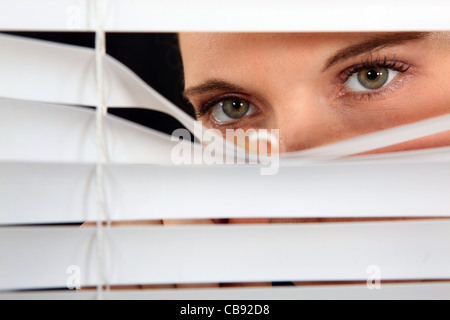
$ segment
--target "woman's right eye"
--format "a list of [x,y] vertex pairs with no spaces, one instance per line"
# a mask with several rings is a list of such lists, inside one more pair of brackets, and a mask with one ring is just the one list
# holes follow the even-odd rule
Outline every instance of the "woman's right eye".
[[250,115],[254,114],[257,110],[255,106],[249,102],[243,99],[233,98],[228,98],[218,102],[211,107],[212,112],[210,113],[216,122],[223,123],[235,121],[243,118]]

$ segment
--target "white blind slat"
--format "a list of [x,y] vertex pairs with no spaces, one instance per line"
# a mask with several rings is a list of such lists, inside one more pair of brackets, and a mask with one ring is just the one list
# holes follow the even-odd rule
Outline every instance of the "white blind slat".
[[[0,109],[2,113],[0,120],[0,161],[35,162],[95,163],[96,159],[96,145],[95,110],[27,101],[0,98]],[[135,163],[172,164],[171,151],[180,142],[171,140],[170,136],[108,114],[104,120],[104,134],[107,146],[108,161],[114,163]],[[197,149],[201,147],[192,145]],[[185,142],[190,146],[191,142]]]
[[333,159],[365,152],[376,149],[401,143],[403,142],[421,138],[431,135],[450,130],[450,114],[445,114],[438,117],[426,119],[409,124],[399,126],[360,136],[337,142],[332,144],[295,152],[286,153],[284,158],[304,159],[309,157],[323,159],[329,158]]
[[[142,290],[136,291],[130,290],[110,291],[104,293],[104,299],[109,300],[231,300],[336,300],[434,300],[450,300],[450,283],[428,283],[414,284],[408,283],[406,284],[382,284],[380,290],[368,289],[366,285],[346,285],[295,287],[283,288],[278,287],[266,288],[231,288],[209,289],[193,289],[173,290],[169,289],[159,290]],[[96,300],[96,293],[92,291],[76,291],[57,292],[39,291],[37,292],[7,293],[0,293],[0,300]]]
[[[116,227],[104,230],[104,274],[108,284],[141,284],[274,281],[367,280],[369,267],[378,266],[382,280],[403,279],[450,279],[450,221],[432,221],[287,225],[279,225],[163,227]],[[2,254],[0,274],[5,275],[0,283],[1,289],[64,287],[69,276],[66,272],[71,265],[79,266],[80,285],[94,285],[98,282],[95,255],[95,228],[59,227],[10,228],[0,228],[0,246]]]
[[[276,2],[251,0],[244,1],[232,0],[225,2],[202,0],[193,0],[188,3],[181,0],[159,1],[136,0],[124,2],[120,0],[109,0],[104,11],[104,27],[106,31],[138,32],[143,31],[169,32],[190,31],[347,31],[437,30],[450,29],[448,17],[450,6],[446,0],[430,0],[425,2],[416,0],[394,2],[385,0],[367,3],[355,0],[338,1],[322,0],[312,2],[281,0]],[[87,0],[7,0],[0,4],[0,12],[8,12],[0,22],[0,29],[7,30],[77,31],[94,31],[96,25],[92,3]],[[376,14],[376,19],[367,19],[367,12]],[[39,19],[35,18],[34,12],[39,12]]]
[[[297,166],[281,166],[275,176],[261,176],[259,166],[178,166],[128,165],[105,165],[104,170],[106,195],[108,202],[108,213],[112,220],[124,220],[262,217],[373,217],[408,216],[412,217],[433,216],[450,216],[450,203],[447,198],[450,191],[450,165],[446,162],[431,162],[387,163],[372,162],[356,164],[334,163]],[[33,163],[0,163],[0,176],[7,182],[0,184],[0,224],[14,224],[90,221],[96,221],[94,183],[94,164]]]

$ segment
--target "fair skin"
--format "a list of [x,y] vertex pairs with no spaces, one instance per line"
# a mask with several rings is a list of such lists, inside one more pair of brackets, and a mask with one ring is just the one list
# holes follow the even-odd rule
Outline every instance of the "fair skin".
[[[195,108],[198,118],[205,127],[217,129],[224,133],[226,129],[280,129],[280,152],[298,151],[331,143],[341,140],[449,113],[450,108],[450,37],[447,33],[410,33],[182,33],[178,35],[183,62],[185,85],[184,95]],[[141,222],[147,224],[175,225],[180,224],[314,222],[353,221],[357,219],[263,219],[198,220],[170,220]],[[450,146],[450,131],[372,151],[376,153],[401,151],[446,146]]]

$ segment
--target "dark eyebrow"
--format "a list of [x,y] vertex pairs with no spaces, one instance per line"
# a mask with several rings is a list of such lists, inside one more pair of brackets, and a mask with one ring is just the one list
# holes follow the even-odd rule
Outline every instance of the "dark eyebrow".
[[368,53],[376,49],[399,44],[403,43],[403,42],[421,39],[428,35],[428,32],[397,32],[395,33],[385,33],[381,35],[373,37],[367,40],[357,44],[352,45],[343,49],[339,50],[331,57],[327,61],[322,71],[325,71],[330,68],[334,65],[338,63],[361,54]]
[[239,92],[246,91],[241,87],[222,80],[213,79],[205,82],[199,85],[185,89],[183,95],[187,100],[190,95],[207,93],[213,91],[223,90],[224,91],[230,91]]

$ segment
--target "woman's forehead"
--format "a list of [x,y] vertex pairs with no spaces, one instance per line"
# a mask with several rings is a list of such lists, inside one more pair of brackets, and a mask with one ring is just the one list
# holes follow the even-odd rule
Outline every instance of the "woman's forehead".
[[214,52],[218,53],[225,48],[234,49],[234,54],[244,49],[262,50],[265,49],[275,49],[281,45],[286,49],[293,46],[302,46],[310,47],[314,45],[325,45],[330,42],[346,42],[363,37],[361,34],[323,33],[182,33],[179,35],[180,41],[180,46],[182,51],[190,50],[204,52]]
[[[213,33],[202,32],[198,33],[180,33],[179,36],[181,49],[197,50],[220,50],[220,48],[235,45],[239,45],[247,47],[260,48],[275,48],[281,44],[287,48],[291,46],[302,46],[308,48],[314,45],[326,46],[331,43],[344,45],[348,43],[359,41],[384,34],[382,33],[349,33],[342,32],[336,33]],[[237,50],[242,49],[242,47],[235,49]]]
[[[361,36],[350,34],[345,35],[341,34],[281,33],[182,33],[180,37],[180,46],[183,62],[186,82],[190,83],[192,79],[198,79],[207,75],[208,77],[221,76],[228,73],[236,73],[235,76],[240,78],[248,76],[248,72],[264,66],[264,68],[276,68],[288,64],[304,63],[306,67],[310,66],[313,60],[323,62],[329,52],[333,52],[341,46],[350,43]],[[299,56],[304,58],[299,60]]]

